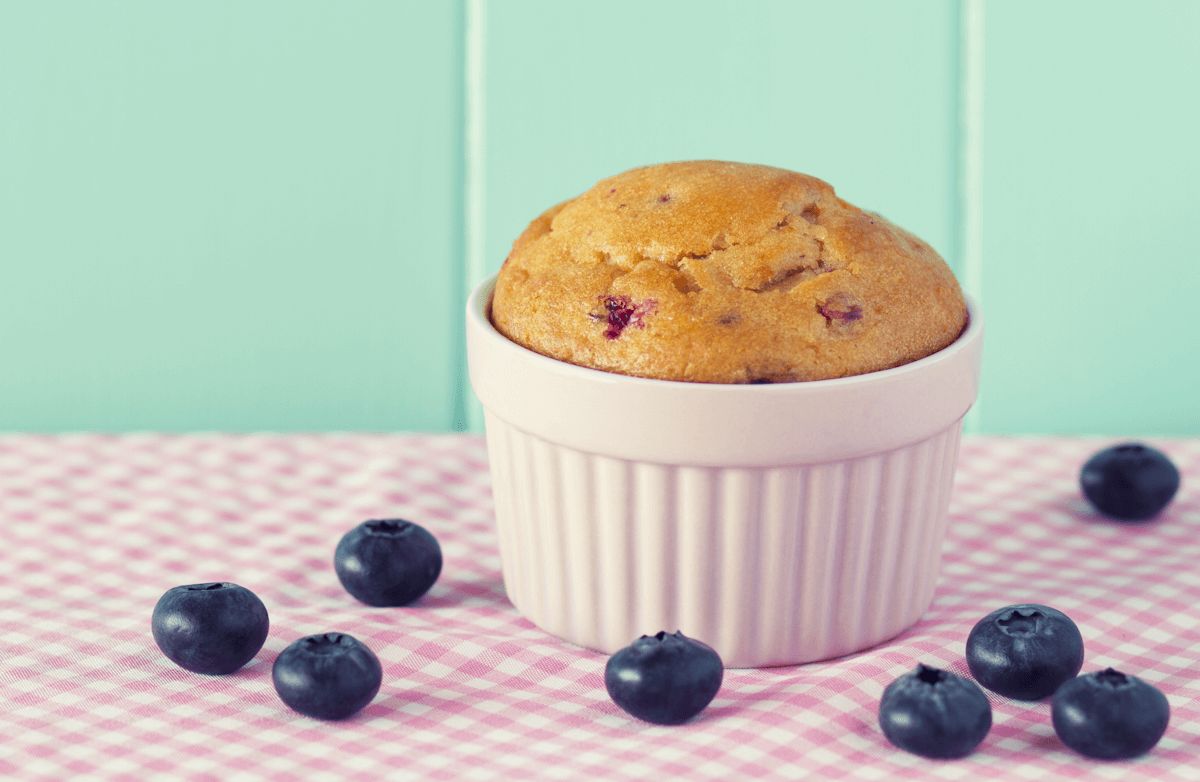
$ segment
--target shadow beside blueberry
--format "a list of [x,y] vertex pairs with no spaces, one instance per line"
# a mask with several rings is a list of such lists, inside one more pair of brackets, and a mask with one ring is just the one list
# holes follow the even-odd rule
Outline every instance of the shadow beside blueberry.
[[471,608],[491,609],[498,608],[511,608],[501,579],[498,572],[495,578],[448,580],[440,581],[432,591],[410,605],[410,608],[424,609]]

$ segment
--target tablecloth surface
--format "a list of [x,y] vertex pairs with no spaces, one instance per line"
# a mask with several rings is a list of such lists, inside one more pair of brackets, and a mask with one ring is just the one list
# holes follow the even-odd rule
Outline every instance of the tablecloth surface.
[[[506,600],[500,575],[484,443],[473,435],[216,435],[0,436],[0,777],[18,779],[625,779],[817,778],[822,779],[1200,779],[1200,440],[1156,441],[1184,472],[1184,486],[1172,507],[1152,524],[1124,525],[1095,518],[1077,494],[1078,467],[1104,440],[967,437],[962,448],[939,589],[920,624],[875,649],[835,661],[769,670],[729,670],[715,702],[692,724],[668,728],[639,723],[620,712],[603,689],[604,656],[558,641],[522,619]],[[1145,678],[1166,692],[1173,711],[1168,732],[1153,754],[1128,764],[1087,762],[1064,748],[1052,732],[1048,703],[1025,704],[992,696],[995,724],[979,751],[963,761],[931,762],[889,747],[876,724],[882,688],[920,661],[965,673],[964,640],[974,622],[992,609],[1020,601],[1044,602],[1065,611],[1079,623],[1087,646],[1085,672],[1110,665]],[[148,626],[154,603],[172,585],[229,580],[253,589],[269,607],[272,628],[264,649],[250,665],[232,676],[206,677],[176,668],[155,647]],[[339,536],[361,520],[402,516],[428,527],[442,542],[446,567],[432,591],[412,608],[378,609],[359,605],[341,589],[330,563]],[[348,632],[374,648],[385,668],[378,699],[350,721],[324,724],[283,707],[271,687],[270,664],[289,641],[329,629]]]

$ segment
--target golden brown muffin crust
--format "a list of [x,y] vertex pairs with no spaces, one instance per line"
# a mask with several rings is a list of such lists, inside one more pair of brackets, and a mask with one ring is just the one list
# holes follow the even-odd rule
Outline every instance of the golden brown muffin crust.
[[574,364],[641,377],[716,383],[781,382],[823,379],[864,373],[911,362],[953,343],[967,322],[966,306],[953,273],[929,245],[885,220],[839,199],[830,185],[816,178],[772,167],[717,161],[691,161],[638,168],[604,180],[580,196],[545,211],[520,235],[499,274],[492,304],[492,321],[502,334],[531,350]]

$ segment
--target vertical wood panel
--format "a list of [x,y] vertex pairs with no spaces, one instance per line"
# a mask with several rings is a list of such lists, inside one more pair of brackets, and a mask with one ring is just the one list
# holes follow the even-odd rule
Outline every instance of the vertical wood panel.
[[1199,434],[1200,332],[1195,310],[1200,297],[1200,233],[1194,228],[1200,195],[1200,107],[1196,78],[1200,71],[1200,4],[1178,0],[1156,0],[1133,4],[1099,4],[1082,0],[1008,0],[985,5],[982,192],[983,286],[988,324],[984,365],[982,425],[989,432]]
[[0,429],[353,429],[444,428],[450,425],[459,384],[462,13],[457,3],[325,2],[302,0],[186,3],[130,0],[118,3],[42,2],[4,3],[0,17]]

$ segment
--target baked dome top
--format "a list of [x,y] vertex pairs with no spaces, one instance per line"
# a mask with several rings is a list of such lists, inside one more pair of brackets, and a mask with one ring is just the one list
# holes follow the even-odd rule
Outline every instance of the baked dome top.
[[897,366],[930,355],[954,341],[966,325],[967,312],[962,293],[949,267],[929,245],[877,215],[839,199],[830,185],[814,177],[768,166],[716,161],[689,161],[641,167],[601,181],[585,193],[543,212],[517,239],[498,276],[491,311],[492,322],[506,337],[538,353],[582,366],[641,377],[712,383],[790,382],[849,376]]

